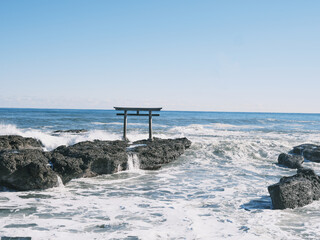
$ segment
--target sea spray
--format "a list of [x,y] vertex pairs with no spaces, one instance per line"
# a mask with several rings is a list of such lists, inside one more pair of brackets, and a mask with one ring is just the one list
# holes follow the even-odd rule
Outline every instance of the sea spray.
[[66,145],[67,146],[75,144],[79,142],[86,141],[92,141],[96,139],[103,140],[116,140],[120,139],[120,134],[116,134],[105,130],[90,130],[87,132],[79,134],[67,133],[54,134],[54,131],[45,131],[37,129],[29,128],[20,128],[15,125],[11,124],[0,124],[0,135],[18,135],[24,137],[29,137],[37,139],[41,141],[44,146],[43,150],[50,151],[62,145]]

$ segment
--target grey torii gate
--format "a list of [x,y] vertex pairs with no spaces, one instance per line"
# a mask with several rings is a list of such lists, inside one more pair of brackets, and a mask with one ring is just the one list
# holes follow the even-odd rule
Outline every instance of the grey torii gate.
[[[149,140],[153,141],[152,130],[152,116],[160,116],[160,114],[152,114],[153,111],[159,111],[163,108],[162,107],[158,108],[148,108],[130,107],[113,107],[118,111],[125,111],[122,113],[117,113],[117,115],[124,116],[123,136],[123,140],[127,140],[126,134],[127,132],[127,116],[149,116]],[[136,113],[128,113],[128,111],[136,111]],[[146,114],[142,114],[139,112],[149,112]]]

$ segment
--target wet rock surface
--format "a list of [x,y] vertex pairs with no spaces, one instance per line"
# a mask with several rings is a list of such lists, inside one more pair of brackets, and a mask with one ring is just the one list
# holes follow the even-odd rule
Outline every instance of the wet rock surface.
[[273,205],[274,209],[280,209],[300,207],[304,206],[311,203],[315,200],[319,200],[320,196],[320,178],[315,173],[312,169],[304,168],[302,165],[305,159],[311,161],[320,162],[320,146],[312,144],[303,144],[293,148],[288,154],[284,153],[281,153],[278,158],[278,163],[287,167],[292,168],[297,168],[297,174],[293,176],[287,177],[282,177],[279,182],[268,187],[268,189]]
[[58,177],[61,177],[64,184],[75,178],[84,177],[91,177],[103,174],[109,174],[128,169],[128,151],[137,155],[140,161],[140,168],[147,170],[158,170],[163,164],[168,163],[178,158],[192,144],[187,138],[171,139],[156,139],[153,141],[143,140],[133,143],[133,147],[126,141],[102,141],[98,140],[81,142],[71,146],[61,146],[50,152],[44,152],[40,141],[30,138],[25,138],[18,136],[0,136],[0,185],[17,190],[29,190],[50,188],[58,185]]
[[5,136],[0,136],[0,150],[16,150],[31,149],[35,149],[42,150],[43,146],[41,142],[40,141],[33,138],[25,138],[21,136],[13,135],[9,135]]
[[273,208],[276,209],[281,209],[301,207],[311,203],[315,200],[319,200],[320,196],[320,180],[319,178],[312,169],[300,168],[295,176],[287,177],[282,177],[279,182],[268,187],[269,192],[272,200]]
[[69,147],[61,146],[54,150],[50,154],[50,159],[52,163],[54,171],[58,173],[61,177],[64,184],[74,178],[85,177],[91,177],[103,174],[111,174],[126,169],[128,158],[126,152],[127,143],[123,141],[100,141],[96,140],[92,142],[88,141],[78,143]]
[[0,185],[10,188],[18,190],[43,189],[54,187],[58,185],[58,179],[56,173],[51,169],[47,159],[43,151],[32,149],[25,149],[23,150],[4,150],[0,151]]
[[302,162],[303,164],[304,160],[303,156],[298,155],[294,155],[283,153],[281,153],[278,158],[278,163],[282,165],[287,166],[289,168],[297,169],[302,167]]
[[290,151],[294,154],[301,155],[305,158],[310,161],[316,162],[320,162],[320,147],[319,145],[309,144],[304,144],[294,147],[292,151]]
[[162,164],[165,164],[173,161],[183,154],[185,150],[191,146],[191,142],[187,138],[167,139],[162,139],[156,138],[152,141],[146,140],[142,140],[132,143],[138,145],[137,147],[133,148],[133,152],[137,154],[140,161],[140,168],[146,170],[152,170],[160,168]]

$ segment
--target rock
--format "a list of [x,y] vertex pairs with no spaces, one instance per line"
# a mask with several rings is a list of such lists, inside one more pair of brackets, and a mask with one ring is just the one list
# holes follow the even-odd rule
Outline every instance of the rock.
[[26,149],[24,150],[5,150],[0,152],[0,185],[17,190],[27,190],[44,189],[53,187],[58,185],[58,179],[56,173],[51,169],[47,159],[42,151],[33,149]]
[[65,156],[58,151],[66,151],[63,149],[67,147],[63,146],[60,146],[52,153],[47,153],[48,157],[49,158],[52,165],[53,169],[56,173],[58,173],[61,178],[63,183],[65,184],[71,180],[75,178],[78,178],[83,176],[83,171],[80,167],[84,164],[81,158],[76,158]]
[[168,139],[164,139],[154,138],[154,141],[144,140],[140,140],[133,143],[139,145],[131,150],[137,154],[140,161],[140,169],[150,170],[159,169],[161,165],[167,163],[171,162],[176,159],[183,154],[185,150],[191,146],[191,142],[186,138]]
[[8,135],[6,136],[0,136],[0,150],[16,150],[31,149],[35,149],[42,150],[43,148],[43,146],[41,142],[40,141],[33,138],[25,138],[20,136],[12,135]]
[[145,170],[153,170],[151,171],[155,170],[159,170],[161,167],[161,165],[156,165],[152,166],[146,166],[142,169]]
[[311,202],[320,198],[320,178],[315,173],[312,169],[300,168],[296,175],[289,177],[284,177],[280,179],[279,183],[272,185],[268,187],[274,209],[280,209],[301,207],[311,203]]
[[298,146],[295,146],[291,151],[291,153],[299,155],[303,155],[303,151],[307,149],[312,149],[317,147],[317,145],[313,144],[302,144]]
[[184,153],[185,149],[189,148],[191,143],[187,138],[173,139],[155,139],[154,141],[144,140],[135,142],[134,146],[130,147],[127,141],[100,141],[98,140],[81,142],[71,146],[61,146],[50,152],[44,152],[40,141],[34,139],[17,136],[2,136],[0,139],[0,163],[0,185],[18,190],[29,190],[50,188],[58,185],[58,175],[60,176],[64,184],[75,178],[84,177],[91,177],[103,174],[109,174],[128,169],[128,151],[137,155],[140,160],[140,165],[142,169],[151,170],[159,169],[163,164],[171,162]]
[[136,153],[139,159],[141,169],[150,170],[156,170],[160,168],[162,164],[171,162],[184,153],[185,149],[190,147],[191,143],[188,139],[184,138],[179,139],[155,139],[154,141],[144,140],[133,142],[134,146],[129,146],[127,141],[102,141],[96,140],[92,142],[88,141],[79,143],[69,147],[61,146],[51,152],[49,157],[53,165],[53,168],[61,177],[64,184],[74,178],[95,176],[103,174],[109,174],[128,169],[128,151]]
[[290,168],[301,168],[302,166],[303,161],[304,163],[304,158],[300,155],[292,155],[284,153],[281,153],[278,158],[278,163],[282,165],[286,166]]
[[320,162],[320,146],[312,144],[304,144],[297,146],[293,148],[292,153],[302,155],[308,160],[315,162]]
[[29,237],[11,237],[3,236],[2,235],[1,240],[30,240],[33,238]]
[[102,141],[96,140],[92,142],[89,141],[81,142],[69,147],[61,146],[51,152],[51,157],[50,158],[53,165],[53,168],[61,177],[64,184],[74,178],[96,176],[102,174],[111,174],[127,168],[128,157],[126,151],[127,143],[124,141]]
[[311,161],[316,162],[320,162],[320,147],[318,146],[317,148],[313,149],[308,149],[304,150],[303,155],[305,158]]
[[57,130],[53,132],[54,134],[67,133],[72,133],[76,134],[88,132],[88,130],[84,129],[73,129],[69,130]]

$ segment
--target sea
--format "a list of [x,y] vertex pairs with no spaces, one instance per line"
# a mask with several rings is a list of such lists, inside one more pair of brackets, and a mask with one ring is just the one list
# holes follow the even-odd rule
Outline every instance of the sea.
[[[132,159],[130,170],[108,175],[103,175],[92,178],[80,178],[47,190],[18,192],[2,188],[0,192],[0,237],[22,237],[36,239],[179,239],[320,239],[320,200],[296,209],[274,210],[267,189],[269,185],[277,183],[281,177],[295,175],[297,171],[277,165],[278,154],[288,152],[295,146],[305,143],[320,144],[320,114],[211,112],[171,111],[161,111],[159,117],[153,117],[153,137],[164,138],[175,138],[186,137],[192,141],[191,147],[178,159],[156,171],[139,170],[139,159]],[[69,110],[47,109],[15,109],[1,108],[0,113],[0,135],[18,135],[39,139],[43,143],[45,151],[50,151],[61,145],[72,145],[81,141],[106,140],[121,140],[123,132],[123,116],[117,116],[115,110]],[[148,117],[129,116],[127,137],[132,141],[148,138]],[[320,175],[320,164],[306,161],[304,165],[312,168]],[[89,131],[76,134],[67,132],[53,133],[58,130],[71,130],[84,129]]]

